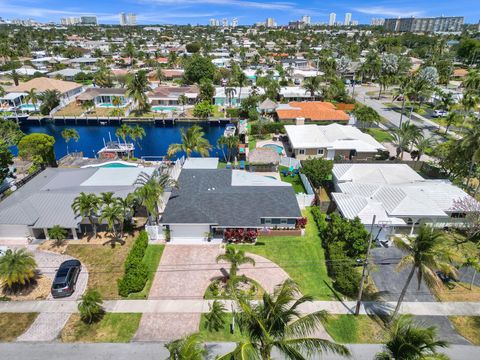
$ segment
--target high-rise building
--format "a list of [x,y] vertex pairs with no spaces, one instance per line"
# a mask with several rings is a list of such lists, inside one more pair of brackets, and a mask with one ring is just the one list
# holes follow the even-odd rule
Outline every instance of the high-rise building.
[[136,16],[138,16],[134,13],[129,13],[127,16],[127,24],[130,26],[136,26],[137,24]]
[[334,26],[336,22],[336,13],[330,13],[329,20],[329,26]]
[[209,20],[209,26],[216,26],[216,19],[212,18],[210,19]]
[[231,25],[234,29],[235,28],[238,26],[238,18],[233,18],[232,21]]
[[302,22],[306,25],[310,25],[311,23],[311,17],[307,15],[303,15],[301,19]]
[[350,13],[346,13],[345,16],[344,24],[345,26],[349,26],[351,24],[352,14]]
[[387,31],[402,32],[460,32],[464,23],[464,17],[444,17],[422,18],[418,18],[410,17],[412,18],[407,18],[385,19],[384,27]]
[[275,18],[267,18],[266,21],[266,27],[270,28],[275,27],[276,27],[276,23],[274,19]]
[[81,19],[80,18],[72,17],[69,17],[65,18],[61,18],[60,22],[62,26],[63,25],[68,26],[72,26],[77,25],[81,23]]
[[228,22],[227,18],[223,18],[222,21],[222,25],[224,28],[228,27]]
[[95,16],[82,16],[80,19],[82,25],[97,25],[97,17]]
[[383,26],[385,21],[385,19],[381,18],[373,18],[372,17],[370,25],[371,24],[373,26]]
[[126,26],[127,24],[127,18],[125,13],[123,12],[119,14],[119,22],[121,26]]

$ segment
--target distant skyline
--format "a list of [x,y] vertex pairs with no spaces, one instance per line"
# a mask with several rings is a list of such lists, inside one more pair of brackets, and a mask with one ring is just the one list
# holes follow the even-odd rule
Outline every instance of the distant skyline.
[[5,19],[19,18],[24,19],[29,18],[43,22],[53,21],[58,23],[62,17],[96,15],[100,24],[119,24],[119,12],[137,13],[137,24],[208,24],[209,18],[237,18],[239,25],[253,24],[272,16],[278,24],[285,24],[292,20],[300,19],[302,15],[310,15],[312,23],[328,23],[331,12],[337,13],[337,21],[344,19],[345,13],[352,13],[352,20],[357,21],[361,24],[369,24],[372,18],[439,16],[465,16],[465,23],[478,23],[480,16],[480,7],[472,0],[425,0],[421,1],[407,0],[386,1],[378,0],[349,0],[340,2],[329,0],[169,0],[74,0],[70,1],[60,0],[0,0],[0,16]]

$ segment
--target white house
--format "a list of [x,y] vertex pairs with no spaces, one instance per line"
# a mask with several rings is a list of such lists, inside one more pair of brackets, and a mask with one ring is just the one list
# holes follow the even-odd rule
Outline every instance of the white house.
[[376,216],[376,224],[374,228],[374,235],[380,239],[399,232],[405,232],[413,234],[415,227],[425,224],[438,227],[451,226],[461,226],[466,214],[455,206],[455,201],[471,197],[466,193],[446,180],[426,180],[406,164],[373,163],[368,164],[335,164],[333,168],[333,179],[336,191],[332,195],[338,210],[345,218],[352,219],[359,217],[362,223],[369,229],[374,215]]
[[340,157],[343,159],[373,159],[378,152],[385,150],[385,147],[369,135],[352,126],[336,124],[327,125],[285,125],[285,129],[288,137],[291,149],[297,159],[302,160],[319,157],[331,160]]

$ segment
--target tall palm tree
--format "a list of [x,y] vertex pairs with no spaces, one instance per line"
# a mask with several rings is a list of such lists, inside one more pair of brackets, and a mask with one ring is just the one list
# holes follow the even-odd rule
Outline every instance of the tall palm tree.
[[422,136],[416,139],[414,143],[418,153],[417,157],[417,161],[419,161],[422,155],[425,154],[426,150],[430,148],[434,145],[434,141],[433,139],[429,137],[424,137],[422,134]]
[[116,129],[115,135],[118,137],[120,137],[125,144],[127,143],[127,139],[130,135],[131,136],[132,127],[126,124],[122,124],[119,128]]
[[199,334],[192,334],[182,339],[176,340],[166,344],[165,346],[169,352],[168,360],[204,360],[207,354],[207,350],[201,343]]
[[244,250],[236,250],[234,246],[228,245],[224,254],[218,255],[216,259],[217,263],[220,261],[225,261],[230,263],[229,278],[233,279],[236,277],[239,266],[245,264],[249,263],[250,264],[255,265],[254,259],[248,256],[246,256]]
[[36,113],[37,109],[37,105],[39,98],[35,88],[33,88],[28,91],[27,90],[27,94],[25,97],[25,101],[30,102],[31,102],[34,107],[34,110]]
[[[224,155],[225,161],[227,162],[231,161],[231,158],[233,154],[234,149],[238,148],[239,140],[238,136],[222,136],[218,139],[217,144],[217,146],[221,149]],[[225,153],[225,148],[227,149],[227,153]]]
[[314,99],[316,94],[320,91],[321,82],[321,78],[318,76],[314,76],[305,79],[302,86],[306,91],[306,92],[310,93],[312,100]]
[[151,90],[145,71],[141,70],[134,74],[131,74],[128,76],[126,90],[126,95],[135,101],[140,111],[145,111],[149,109],[148,97],[147,97],[146,93]]
[[105,221],[106,222],[111,233],[116,240],[124,236],[120,233],[120,228],[117,228],[117,225],[120,225],[124,220],[123,215],[123,211],[122,207],[115,202],[103,208],[99,218],[101,222]]
[[131,222],[137,202],[137,198],[134,193],[130,193],[124,198],[119,197],[115,199],[116,204],[120,207],[122,213],[122,217],[123,221],[120,224],[120,237],[124,237],[123,236],[124,227],[125,223]]
[[29,283],[35,277],[37,264],[32,254],[23,248],[14,250],[8,249],[4,255],[0,259],[0,278],[6,287],[13,291],[18,285],[22,286]]
[[447,134],[449,129],[452,125],[456,125],[460,122],[461,118],[461,116],[458,112],[454,111],[450,111],[445,118],[446,125],[445,130],[445,134]]
[[175,144],[170,144],[167,153],[169,157],[174,155],[181,151],[186,153],[187,157],[190,157],[193,152],[199,153],[202,157],[208,156],[210,151],[212,147],[208,141],[208,140],[204,138],[204,132],[202,128],[198,125],[194,125],[186,130],[181,129],[181,138],[182,142]]
[[393,134],[394,138],[394,142],[397,148],[397,158],[400,154],[400,159],[403,159],[404,151],[408,149],[411,144],[421,135],[416,126],[408,121],[404,123],[398,128],[394,129]]
[[40,110],[42,114],[47,115],[55,108],[60,104],[60,100],[61,94],[58,90],[53,90],[49,89],[42,92],[41,96],[39,96],[42,102],[41,107],[40,105]]
[[141,148],[140,143],[140,142],[146,135],[145,129],[141,126],[137,124],[131,129],[130,134],[131,139]]
[[8,76],[9,77],[13,80],[15,86],[17,86],[19,85],[20,75],[14,68]]
[[405,109],[406,101],[409,100],[410,95],[412,90],[412,83],[410,79],[403,79],[400,83],[399,87],[394,91],[393,100],[397,100],[400,96],[402,98],[402,102],[401,113],[400,122],[399,126],[401,126]]
[[86,101],[82,101],[80,107],[85,111],[83,112],[88,113],[91,109],[95,107],[95,104],[93,100],[84,100]]
[[226,89],[225,87],[225,94],[226,98],[227,106],[231,107],[232,105],[232,100],[236,93],[236,89],[231,87],[227,87]]
[[185,105],[188,104],[188,99],[186,95],[184,94],[183,94],[179,96],[178,99],[179,104],[182,106],[182,114],[185,110]]
[[162,196],[165,190],[172,188],[177,188],[178,186],[177,182],[172,179],[168,173],[156,173],[155,175],[145,181],[144,182],[141,187],[137,188],[134,193],[139,205],[144,206],[148,215],[148,221],[150,224],[154,218],[155,222],[159,213],[159,205],[162,201]]
[[73,139],[77,143],[80,137],[79,134],[77,130],[73,128],[65,128],[67,129],[62,130],[61,134],[66,143],[67,149],[67,154],[69,154],[69,148],[68,146],[69,142]]
[[92,193],[88,194],[81,192],[74,200],[72,204],[72,208],[75,214],[87,218],[92,228],[95,239],[97,235],[97,225],[95,219],[98,215],[100,208],[101,199]]
[[388,338],[383,351],[375,355],[375,360],[398,360],[445,359],[449,358],[437,352],[439,348],[444,348],[448,346],[446,342],[441,340],[436,339],[437,332],[435,326],[423,327],[416,324],[411,316],[401,316],[392,323],[388,330]]
[[239,87],[238,100],[238,104],[242,103],[241,102],[241,97],[242,89],[247,83],[248,79],[244,72],[242,71],[240,71],[237,76],[236,81]]
[[[120,107],[123,103],[122,98],[118,96],[113,96],[112,99],[112,105],[115,106],[116,110],[117,110],[116,113],[119,114],[122,112],[118,110],[121,110]],[[120,115],[119,116],[120,118]]]
[[480,162],[480,123],[473,123],[472,126],[466,129],[464,136],[460,143],[460,145],[465,151],[470,158],[470,164],[469,173],[467,181],[467,186],[469,185],[472,175],[474,168],[474,166]]
[[344,346],[324,339],[316,338],[313,334],[321,326],[321,322],[327,318],[327,312],[323,310],[303,315],[300,308],[303,304],[313,301],[311,296],[301,296],[297,285],[291,280],[287,280],[276,288],[273,294],[265,293],[261,301],[257,303],[251,302],[241,298],[237,299],[238,306],[240,311],[234,315],[241,332],[248,339],[238,343],[233,351],[218,358],[223,360],[230,359],[239,359],[244,360],[257,359],[268,360],[272,359],[272,350],[276,349],[287,359],[297,360],[309,358],[321,352],[330,352],[344,356],[349,356],[349,350]]
[[131,66],[133,65],[133,61],[136,54],[136,49],[134,45],[130,40],[125,46],[124,51],[124,55],[128,57],[129,59],[129,66]]
[[411,268],[404,286],[400,294],[392,319],[396,317],[409,285],[416,271],[419,290],[422,279],[430,286],[440,286],[443,284],[435,272],[439,270],[448,275],[455,276],[458,272],[451,262],[455,256],[444,243],[444,237],[443,233],[428,226],[422,226],[417,237],[410,237],[408,241],[401,238],[395,238],[395,245],[406,254],[400,261],[397,267],[398,271],[410,265]]
[[114,192],[101,192],[100,195],[100,201],[102,206],[108,206],[115,203],[116,199],[114,197]]

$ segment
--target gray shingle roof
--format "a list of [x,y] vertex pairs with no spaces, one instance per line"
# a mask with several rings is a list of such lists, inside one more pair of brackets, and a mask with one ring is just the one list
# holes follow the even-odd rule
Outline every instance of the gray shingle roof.
[[205,170],[191,170],[183,169],[179,178],[179,189],[173,191],[162,216],[161,223],[166,224],[212,224],[229,227],[261,227],[261,217],[267,217],[300,218],[301,214],[293,188],[289,186],[232,186],[232,170],[225,169]]

